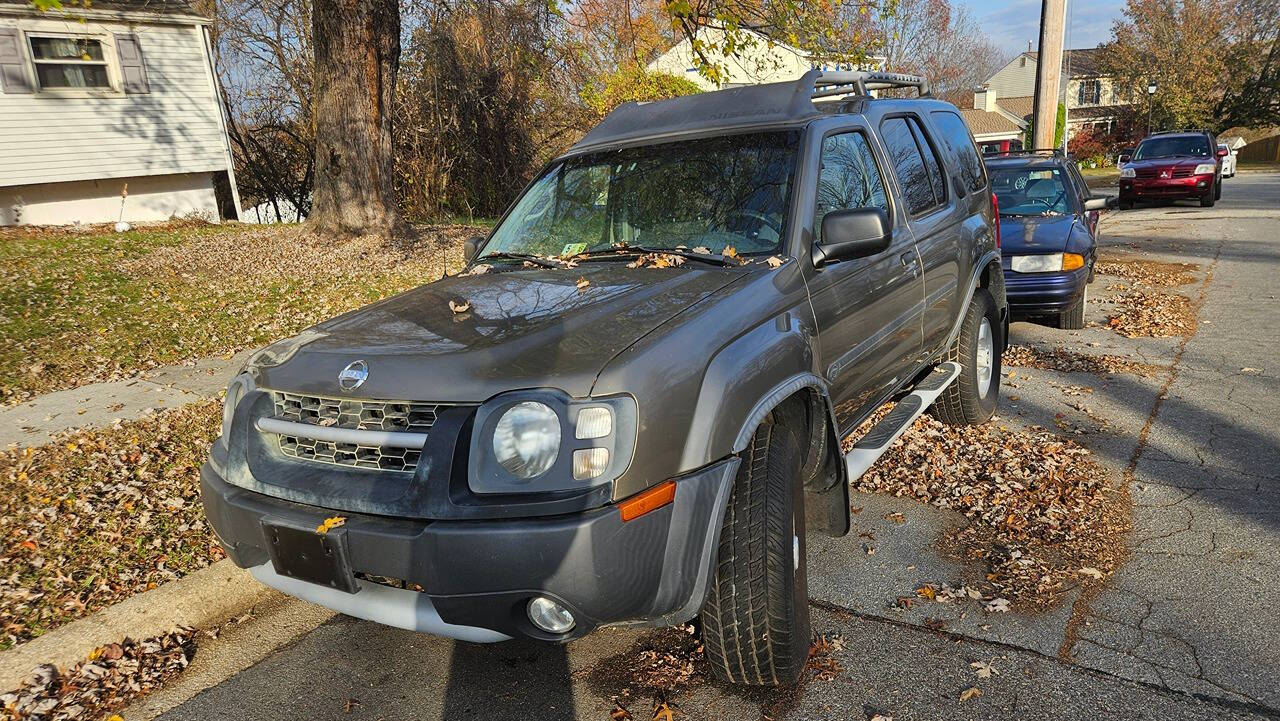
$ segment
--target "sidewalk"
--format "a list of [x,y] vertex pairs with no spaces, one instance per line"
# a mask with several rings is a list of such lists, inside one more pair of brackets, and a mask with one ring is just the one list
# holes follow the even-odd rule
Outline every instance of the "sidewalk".
[[230,357],[205,358],[188,365],[159,367],[132,379],[92,384],[42,395],[21,404],[0,408],[0,449],[12,445],[29,446],[47,443],[59,432],[75,428],[108,426],[118,421],[140,418],[155,410],[175,407],[216,396],[224,390],[232,374],[241,367],[252,351],[244,351]]

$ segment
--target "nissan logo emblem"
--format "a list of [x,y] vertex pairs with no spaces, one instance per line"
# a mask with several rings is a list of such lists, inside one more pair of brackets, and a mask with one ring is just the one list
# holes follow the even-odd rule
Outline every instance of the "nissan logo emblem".
[[350,392],[360,387],[368,379],[368,367],[365,361],[361,360],[357,360],[346,366],[338,375],[338,382],[340,387],[343,391]]

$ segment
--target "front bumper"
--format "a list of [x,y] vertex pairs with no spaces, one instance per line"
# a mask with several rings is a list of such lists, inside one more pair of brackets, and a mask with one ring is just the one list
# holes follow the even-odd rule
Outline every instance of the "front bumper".
[[1211,173],[1180,178],[1122,178],[1119,184],[1120,198],[1125,200],[1200,198],[1212,192],[1214,177]]
[[1019,273],[1006,268],[1004,272],[1005,289],[1012,317],[1021,317],[1060,313],[1068,309],[1083,296],[1090,275],[1090,265],[1072,271],[1037,273]]
[[[334,511],[264,495],[226,483],[209,463],[201,469],[202,496],[209,523],[231,559],[262,582],[291,595],[355,616],[390,625],[471,641],[496,641],[519,636],[562,641],[583,636],[599,626],[631,624],[668,625],[693,618],[705,600],[724,511],[739,459],[731,458],[677,479],[674,503],[624,523],[616,506],[551,517],[490,520],[431,521],[349,513],[344,525],[328,532],[344,547],[348,564],[359,580],[356,594],[281,575],[271,559],[268,526],[313,530]],[[528,600],[538,595],[549,596],[571,610],[578,624],[568,633],[557,636],[538,630],[529,622],[525,611]],[[422,592],[375,583],[364,576],[398,579],[422,588]]]

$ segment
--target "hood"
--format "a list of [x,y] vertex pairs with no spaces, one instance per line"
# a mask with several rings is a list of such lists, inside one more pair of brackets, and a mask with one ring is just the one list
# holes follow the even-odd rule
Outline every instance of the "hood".
[[1135,168],[1171,168],[1185,166],[1192,167],[1204,163],[1216,163],[1216,157],[1209,157],[1193,155],[1179,155],[1129,161],[1124,165]]
[[1060,252],[1065,252],[1073,228],[1074,216],[1069,215],[1043,217],[1027,216],[1014,217],[1002,216],[999,220],[1000,224],[1002,253],[1006,256],[1024,253],[1030,254]]
[[[477,403],[509,389],[556,387],[576,397],[587,396],[601,368],[617,354],[661,324],[746,274],[739,270],[714,268],[632,269],[615,262],[585,263],[574,269],[524,269],[445,278],[323,323],[304,333],[306,340],[292,357],[281,365],[255,369],[259,387],[325,396]],[[349,394],[339,390],[338,375],[348,364],[361,359],[367,364],[368,380]],[[463,313],[450,309],[450,302],[469,306]],[[581,290],[579,278],[589,282]]]

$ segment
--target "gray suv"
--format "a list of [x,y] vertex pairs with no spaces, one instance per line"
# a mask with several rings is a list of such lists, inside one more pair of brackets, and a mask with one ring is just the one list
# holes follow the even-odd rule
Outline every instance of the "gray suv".
[[[618,109],[533,180],[488,237],[467,242],[469,269],[326,322],[258,352],[227,389],[222,433],[201,473],[205,511],[228,556],[268,586],[360,618],[478,643],[522,637],[564,642],[606,625],[668,625],[698,618],[710,666],[723,680],[751,684],[789,683],[802,672],[810,642],[805,531],[844,535],[850,528],[848,482],[858,476],[925,410],[954,425],[986,422],[996,406],[1007,314],[991,189],[972,138],[954,106],[929,98],[925,80],[896,74],[812,71],[796,82],[744,87]],[[840,442],[890,400],[895,405],[844,453]],[[874,99],[873,88],[918,88],[920,99]]]

